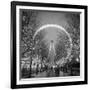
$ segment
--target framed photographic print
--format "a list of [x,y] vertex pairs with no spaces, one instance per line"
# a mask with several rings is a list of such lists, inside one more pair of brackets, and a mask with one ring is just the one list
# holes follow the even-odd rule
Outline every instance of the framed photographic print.
[[11,3],[11,88],[23,88],[40,87],[57,86],[70,85],[87,84],[87,6],[77,5],[56,4],[46,3],[21,2],[14,1],[12,2]]

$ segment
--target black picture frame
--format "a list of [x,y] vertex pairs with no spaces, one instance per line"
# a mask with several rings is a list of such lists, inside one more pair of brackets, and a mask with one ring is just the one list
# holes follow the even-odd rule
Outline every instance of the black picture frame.
[[[26,2],[12,1],[11,4],[11,87],[12,89],[17,88],[29,88],[42,87],[46,87],[61,86],[72,85],[76,85],[87,84],[88,82],[88,67],[87,69],[88,65],[87,56],[88,56],[87,49],[88,49],[87,47],[87,43],[88,39],[87,41],[88,37],[87,39],[88,35],[87,37],[88,29],[87,31],[88,27],[87,29],[88,25],[87,21],[88,17],[88,7],[83,5],[74,5],[64,4],[60,4],[44,3],[40,3],[30,2]],[[85,25],[84,30],[84,36],[85,34],[84,43],[84,52],[85,50],[84,54],[85,58],[84,56],[84,67],[85,65],[84,69],[85,71],[84,76],[84,80],[82,81],[62,82],[45,83],[39,84],[38,83],[36,84],[25,84],[17,85],[16,81],[17,77],[16,64],[17,66],[16,59],[17,59],[16,56],[16,34],[17,36],[16,31],[16,7],[18,6],[34,6],[45,7],[60,8],[67,8],[72,9],[70,8],[76,9],[80,9],[84,10],[84,27]]]

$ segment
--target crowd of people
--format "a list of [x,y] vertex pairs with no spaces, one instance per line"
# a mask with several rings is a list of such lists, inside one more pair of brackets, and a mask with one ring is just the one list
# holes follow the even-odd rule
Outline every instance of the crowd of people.
[[24,61],[26,60],[23,61],[22,59],[21,64],[21,68],[22,78],[37,77],[52,77],[67,76],[74,76],[75,75],[76,76],[80,74],[80,64],[79,66],[80,63],[76,61],[71,60],[73,61],[69,63],[64,64],[66,65],[61,66],[58,64],[56,64],[56,63],[52,65],[44,60],[41,60],[37,58],[33,58],[32,63],[31,65],[30,60],[28,60]]

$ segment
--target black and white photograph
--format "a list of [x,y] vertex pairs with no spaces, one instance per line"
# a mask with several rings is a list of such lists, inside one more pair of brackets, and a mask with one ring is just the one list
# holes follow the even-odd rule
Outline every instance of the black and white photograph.
[[[12,39],[16,38],[16,59],[14,62],[15,65],[16,63],[16,85],[39,84],[51,83],[78,82],[82,82],[79,84],[84,83],[81,81],[85,81],[85,55],[85,48],[84,50],[85,44],[84,45],[85,41],[84,40],[85,36],[84,29],[86,28],[84,22],[85,24],[85,14],[84,14],[86,9],[83,8],[83,6],[75,8],[64,8],[64,6],[62,5],[56,5],[59,7],[55,7],[55,5],[51,5],[51,7],[49,6],[50,4],[40,4],[32,4],[32,2],[30,7],[29,4],[25,6],[20,5],[20,7],[18,3],[16,3],[16,25],[15,23],[16,30],[15,29],[13,25],[15,32],[13,30],[13,34],[16,32],[16,37],[15,37]],[[11,5],[14,7],[15,4]],[[13,12],[13,16],[14,18],[14,14]]]
[[56,77],[73,76],[80,76],[80,13],[70,12],[57,12],[49,11],[29,10],[21,9],[20,12],[20,78],[33,78],[52,77]]

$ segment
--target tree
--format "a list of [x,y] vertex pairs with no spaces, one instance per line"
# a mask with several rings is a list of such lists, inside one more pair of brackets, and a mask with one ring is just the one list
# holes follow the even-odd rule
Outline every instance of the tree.
[[71,13],[73,14],[69,13],[71,14],[66,14],[66,16],[68,24],[69,27],[67,27],[67,31],[70,33],[72,40],[73,48],[72,46],[72,51],[71,55],[73,55],[73,57],[77,58],[77,56],[80,60],[79,55],[80,57],[80,13]]
[[21,42],[20,41],[21,49],[21,57],[24,57],[27,52],[30,52],[30,55],[32,53],[32,49],[34,46],[33,35],[37,27],[37,20],[36,22],[37,14],[38,14],[37,11],[29,10],[21,10],[21,16],[22,14],[21,19],[21,31],[20,29],[21,33],[21,38],[20,36]]
[[31,72],[32,58],[34,44],[33,37],[35,31],[37,27],[39,22],[38,22],[36,18],[37,18],[38,12],[34,10],[21,10],[20,14],[21,12],[21,19],[20,20],[21,24],[20,33],[21,31],[20,36],[20,52],[21,58],[25,58],[30,57],[30,74],[29,74],[31,78]]

